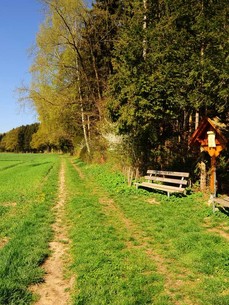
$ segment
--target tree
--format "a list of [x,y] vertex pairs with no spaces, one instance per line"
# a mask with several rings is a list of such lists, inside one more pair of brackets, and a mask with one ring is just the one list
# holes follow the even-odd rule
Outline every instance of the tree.
[[24,125],[21,126],[13,129],[6,133],[1,136],[0,141],[0,146],[2,151],[17,152],[31,152],[35,151],[31,148],[31,143],[33,134],[37,132],[39,126],[38,122],[33,124],[24,126]]
[[29,91],[29,97],[36,107],[41,122],[40,129],[33,139],[33,143],[37,148],[42,143],[57,147],[65,140],[76,146],[85,147],[89,156],[93,155],[94,149],[105,146],[101,139],[108,120],[107,113],[118,134],[122,135],[126,150],[130,152],[132,165],[137,167],[154,163],[161,167],[175,167],[176,160],[185,163],[188,155],[188,139],[201,117],[207,114],[211,117],[217,115],[226,120],[228,116],[228,16],[226,0],[211,1],[177,0],[134,0],[130,1],[114,0],[97,0],[90,10],[86,9],[80,0],[42,0],[46,7],[46,18],[37,36],[35,59],[31,69],[33,79]]
[[2,139],[1,144],[3,147],[5,151],[12,152],[19,152],[18,138],[19,134],[19,128],[14,128],[5,134],[5,135]]
[[[83,59],[81,55],[81,41],[82,43],[81,31],[85,9],[80,1],[69,0],[67,1],[44,1],[48,11],[46,15],[46,19],[37,36],[37,48],[34,63],[31,69],[33,80],[30,90],[29,96],[33,101],[37,110],[43,129],[47,128],[47,132],[43,133],[48,135],[51,141],[53,130],[58,131],[61,138],[71,125],[73,129],[82,128],[84,138],[88,153],[90,153],[88,124],[87,123],[87,113],[92,111],[93,104],[90,100],[88,92],[89,85]],[[75,115],[75,120],[64,122],[62,114],[68,112],[71,116]]]
[[[143,5],[142,1],[135,0],[132,5],[132,11],[126,23],[119,31],[119,36],[114,45],[114,73],[111,77],[109,90],[110,100],[108,107],[112,121],[116,123],[120,134],[126,135],[132,152],[132,162],[137,166],[154,160],[157,165],[170,167],[176,154],[187,155],[188,145],[188,135],[193,132],[192,117],[199,111],[201,116],[208,114],[212,116],[218,115],[224,117],[228,110],[227,65],[228,48],[226,20],[227,13],[225,10],[226,4],[224,0],[220,1],[199,2],[193,1],[157,1]],[[145,21],[148,26],[143,26]]]

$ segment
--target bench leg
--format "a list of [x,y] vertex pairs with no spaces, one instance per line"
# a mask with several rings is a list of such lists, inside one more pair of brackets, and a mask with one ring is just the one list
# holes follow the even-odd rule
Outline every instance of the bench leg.
[[210,206],[212,204],[213,213],[215,213],[216,208],[216,204],[214,200],[214,197],[216,196],[210,195],[210,198],[208,202]]
[[213,213],[215,213],[215,202],[213,200],[212,205],[213,209]]

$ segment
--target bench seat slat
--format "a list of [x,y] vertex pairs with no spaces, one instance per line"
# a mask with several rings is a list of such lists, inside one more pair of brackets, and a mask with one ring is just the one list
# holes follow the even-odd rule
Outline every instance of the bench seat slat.
[[185,188],[183,188],[172,186],[165,185],[145,182],[143,182],[138,185],[140,186],[144,186],[150,188],[161,190],[167,191],[170,192],[181,192],[181,193],[185,191]]
[[214,198],[213,201],[217,204],[221,205],[225,207],[229,207],[229,197],[225,197],[227,198]]
[[187,182],[189,181],[185,180],[177,179],[173,179],[161,177],[155,176],[157,177],[153,176],[145,176],[145,179],[155,181],[165,182],[174,184],[178,184],[187,185]]
[[147,174],[161,175],[166,176],[170,176],[183,177],[187,177],[185,178],[189,177],[189,173],[187,172],[176,172],[168,171],[152,170],[147,170]]

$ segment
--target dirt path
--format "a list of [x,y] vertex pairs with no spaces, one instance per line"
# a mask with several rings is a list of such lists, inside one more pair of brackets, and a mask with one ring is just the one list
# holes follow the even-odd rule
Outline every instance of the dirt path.
[[203,225],[204,228],[207,229],[208,232],[215,233],[226,239],[228,242],[229,240],[229,228],[227,224],[228,223],[222,223],[219,225],[215,227],[212,227],[212,224],[209,218],[205,218],[205,221]]
[[80,178],[83,180],[85,177],[83,173],[80,169],[73,161],[72,159],[71,162],[71,163],[74,168],[77,172]]
[[55,209],[56,219],[55,223],[53,224],[54,238],[50,245],[51,255],[44,264],[43,267],[45,269],[46,275],[43,283],[32,287],[32,291],[36,294],[40,296],[39,300],[34,305],[65,305],[69,304],[70,296],[70,291],[73,284],[74,279],[64,279],[64,265],[67,259],[68,247],[69,241],[67,237],[66,231],[63,224],[63,214],[64,206],[66,198],[65,179],[65,167],[62,161],[61,168],[59,178],[59,197],[58,202],[54,209]]
[[229,233],[224,230],[227,229],[228,231],[228,227],[224,228],[220,228],[220,227],[218,228],[209,228],[208,231],[211,232],[216,233],[223,237],[224,238],[228,241],[229,241]]

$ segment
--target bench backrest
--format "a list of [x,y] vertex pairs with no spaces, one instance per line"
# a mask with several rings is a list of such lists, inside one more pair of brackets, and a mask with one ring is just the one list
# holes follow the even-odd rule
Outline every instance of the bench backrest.
[[183,186],[187,185],[188,181],[184,178],[188,178],[189,177],[189,173],[187,172],[177,172],[169,171],[151,170],[147,170],[147,176],[145,176],[145,179],[157,182],[161,182],[164,184],[172,184],[179,185],[180,189]]

